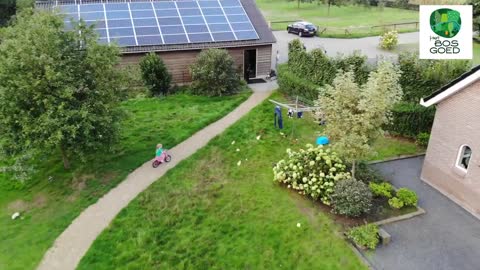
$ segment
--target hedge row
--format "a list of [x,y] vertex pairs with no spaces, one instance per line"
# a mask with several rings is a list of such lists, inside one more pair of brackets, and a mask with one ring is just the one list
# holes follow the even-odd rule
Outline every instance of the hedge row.
[[392,111],[392,122],[388,125],[384,127],[385,130],[395,134],[411,137],[416,137],[420,133],[424,132],[429,133],[433,124],[434,117],[435,113],[435,109],[433,106],[427,108],[415,103],[407,103],[403,102],[396,105]]
[[292,72],[286,64],[278,66],[278,77],[279,91],[293,97],[295,96],[299,96],[305,99],[310,100],[317,100],[318,96],[319,86],[309,81],[299,77]]

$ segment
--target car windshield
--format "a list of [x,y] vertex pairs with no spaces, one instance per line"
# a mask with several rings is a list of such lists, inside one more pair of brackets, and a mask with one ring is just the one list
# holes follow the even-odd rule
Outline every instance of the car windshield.
[[305,24],[305,28],[309,30],[315,30],[315,26],[311,24],[307,24],[306,26]]

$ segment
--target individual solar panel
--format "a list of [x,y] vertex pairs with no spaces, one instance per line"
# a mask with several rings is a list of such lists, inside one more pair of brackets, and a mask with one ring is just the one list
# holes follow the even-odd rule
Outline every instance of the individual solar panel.
[[135,27],[135,32],[137,36],[137,37],[143,35],[159,35],[160,33],[158,27]]
[[187,33],[207,33],[209,32],[207,26],[208,25],[203,24],[199,24],[197,25],[185,25],[185,29]]
[[212,35],[214,39],[214,41],[230,41],[235,40],[235,37],[233,33],[231,32],[220,32],[216,33],[212,33]]
[[156,12],[157,17],[174,17],[178,16],[177,10],[175,9],[166,9],[162,10],[155,10]]
[[108,30],[109,32],[110,37],[119,37],[134,36],[134,33],[132,28],[111,28]]
[[190,24],[204,24],[205,22],[205,21],[202,16],[192,16],[190,17],[183,17],[183,22],[185,25]]
[[232,28],[234,31],[245,30],[254,30],[254,29],[250,22],[245,23],[245,22],[241,23],[232,23],[230,24]]
[[220,7],[220,5],[218,1],[198,1],[199,6],[203,8],[210,7]]
[[158,45],[163,43],[161,37],[159,36],[137,36],[138,44],[139,45]]
[[176,1],[176,4],[179,9],[184,8],[197,8],[198,6],[196,1]]
[[230,23],[237,22],[249,22],[249,18],[245,15],[227,15],[227,17]]
[[179,25],[174,25],[176,26],[161,26],[160,29],[161,27],[162,34],[177,34],[184,33],[184,31],[183,26]]
[[108,20],[108,24],[109,28],[117,28],[132,27],[132,23],[131,19],[121,19],[117,20]]
[[188,34],[188,35],[190,42],[198,42],[196,43],[211,42],[212,40],[211,35],[208,33],[199,33],[195,34]]
[[181,16],[196,16],[200,15],[201,16],[202,14],[200,10],[201,9],[195,8],[189,8],[187,9],[179,9],[179,12]]
[[80,5],[80,12],[102,12],[104,11],[103,6],[103,4],[88,4],[86,5]]
[[257,39],[258,37],[256,32],[254,31],[235,31],[235,34],[238,39]]
[[132,17],[135,18],[155,18],[155,15],[153,10],[132,10]]
[[104,12],[93,12],[83,13],[84,12],[80,13],[80,17],[84,20],[86,21],[97,20],[104,19]]
[[205,16],[205,21],[206,19],[207,23],[227,23],[226,17],[222,15],[223,16]]
[[202,8],[203,15],[207,16],[208,15],[222,15],[222,17],[224,13],[223,12],[221,8]]
[[158,18],[158,21],[159,25],[182,25],[182,23],[180,19],[180,17],[167,17],[163,18]]
[[222,32],[231,31],[229,24],[209,24],[210,31],[213,33],[214,32]]
[[[125,0],[125,2],[101,3],[97,0],[82,0],[82,4],[73,5],[73,1],[62,1],[67,4],[58,6],[58,11],[65,16],[64,20],[66,29],[73,29],[80,16],[87,25],[95,25],[95,30],[99,36],[99,41],[103,43],[114,42],[121,46],[176,44],[196,43],[258,39],[256,31],[241,4],[239,0],[187,0],[169,1],[169,0],[149,2],[145,0]],[[69,22],[72,17],[74,22]]]
[[164,34],[163,36],[165,44],[184,44],[188,43],[188,40],[185,34],[181,35],[175,34],[177,35],[166,35]]
[[156,19],[152,18],[148,18],[146,19],[133,19],[135,26],[156,26],[158,27]]
[[124,37],[112,38],[112,37],[110,38],[111,42],[115,42],[120,46],[134,46],[136,45],[136,41],[134,37]]

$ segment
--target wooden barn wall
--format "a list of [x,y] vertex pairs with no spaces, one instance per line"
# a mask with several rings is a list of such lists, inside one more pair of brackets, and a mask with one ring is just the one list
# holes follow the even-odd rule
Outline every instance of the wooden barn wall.
[[[188,51],[180,51],[162,52],[156,53],[161,57],[171,74],[174,83],[186,83],[191,82],[191,78],[189,70],[189,66],[193,64],[197,56],[200,52],[200,50],[192,50]],[[257,49],[257,77],[263,77],[269,74],[271,68],[272,46],[270,45],[266,45],[264,46],[251,47],[231,48],[227,49],[234,60],[238,70],[242,75],[243,71],[244,51],[251,49]],[[126,54],[122,56],[121,65],[136,65],[145,54],[141,53],[142,54]]]

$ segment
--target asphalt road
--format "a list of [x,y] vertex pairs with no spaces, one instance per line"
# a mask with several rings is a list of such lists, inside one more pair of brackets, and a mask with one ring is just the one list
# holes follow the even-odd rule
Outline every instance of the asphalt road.
[[[368,57],[369,61],[375,62],[378,56],[382,56],[391,59],[396,60],[397,54],[383,50],[378,48],[380,37],[376,36],[372,37],[349,39],[328,38],[310,37],[304,37],[300,38],[305,45],[308,51],[317,48],[322,48],[327,51],[327,55],[334,57],[340,54],[350,54],[357,50]],[[294,34],[289,34],[285,31],[273,31],[274,34],[277,40],[277,43],[273,45],[272,56],[273,61],[272,62],[274,67],[277,49],[279,51],[280,57],[279,63],[285,63],[288,59],[288,43],[299,36]],[[399,45],[404,44],[418,43],[419,33],[415,32],[413,33],[409,33],[399,34]]]

